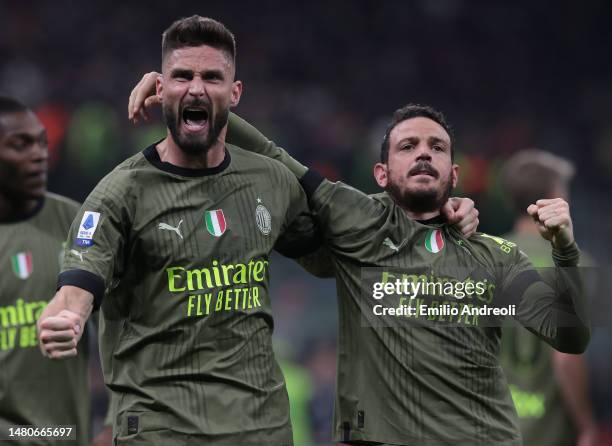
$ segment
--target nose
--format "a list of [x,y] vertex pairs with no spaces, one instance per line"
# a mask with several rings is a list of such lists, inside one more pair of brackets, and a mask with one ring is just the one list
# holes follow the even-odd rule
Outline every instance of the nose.
[[417,146],[416,151],[417,149],[417,154],[416,159],[419,160],[427,161],[431,161],[432,158],[429,149],[426,144],[421,143]]
[[189,93],[191,96],[198,97],[204,96],[206,92],[205,85],[205,84],[202,79],[198,76],[194,76],[190,83],[189,88]]
[[48,145],[44,142],[37,142],[33,144],[31,154],[31,161],[37,163],[45,163],[48,159]]

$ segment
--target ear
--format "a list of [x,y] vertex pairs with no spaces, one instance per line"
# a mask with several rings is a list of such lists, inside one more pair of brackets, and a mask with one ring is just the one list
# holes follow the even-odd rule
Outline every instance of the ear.
[[452,187],[455,188],[457,187],[459,176],[459,165],[455,164],[453,164],[451,170],[451,177]]
[[160,101],[162,101],[163,95],[163,75],[159,75],[156,79],[156,95]]
[[235,107],[238,105],[242,93],[243,85],[241,81],[234,81],[232,85],[231,99],[230,106],[231,107]]
[[388,183],[388,170],[387,165],[379,162],[374,165],[373,173],[377,183],[383,189],[387,187]]

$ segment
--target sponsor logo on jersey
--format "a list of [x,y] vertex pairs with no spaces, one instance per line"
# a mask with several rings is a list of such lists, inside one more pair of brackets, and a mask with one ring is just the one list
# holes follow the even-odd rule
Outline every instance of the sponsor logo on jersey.
[[33,270],[32,259],[32,254],[29,252],[21,252],[16,254],[11,257],[11,262],[13,271],[17,277],[23,280],[27,279],[31,275]]
[[183,222],[183,219],[181,219],[176,227],[175,227],[163,222],[158,224],[158,229],[161,230],[165,230],[175,232],[183,241],[183,237],[180,231],[180,227]]
[[89,211],[85,211],[80,224],[75,242],[79,246],[89,246],[93,245],[93,236],[96,230],[100,217],[100,213],[96,212]]
[[89,251],[78,251],[74,249],[72,249],[68,252],[79,259],[82,263],[83,261],[83,255],[87,253]]
[[219,209],[219,210],[206,211],[204,215],[205,224],[207,229],[210,234],[216,237],[220,237],[226,232],[227,226],[223,211]]
[[44,301],[29,301],[19,298],[11,305],[0,306],[0,352],[20,348],[35,348],[38,344],[36,322],[42,312],[48,303]]
[[187,317],[206,316],[216,312],[239,311],[243,312],[262,307],[262,298],[265,294],[265,286],[268,276],[268,259],[252,259],[247,263],[224,264],[214,259],[210,265],[199,268],[188,268],[180,266],[173,266],[166,269],[168,281],[168,292],[173,293],[179,293],[185,296],[185,313]]
[[442,233],[439,229],[432,229],[428,231],[425,240],[425,247],[429,252],[434,253],[438,253],[443,249],[444,245],[444,241]]
[[265,235],[270,234],[272,228],[271,225],[271,217],[270,213],[266,207],[262,204],[260,198],[257,199],[258,204],[255,211],[256,217],[256,223],[259,230]]

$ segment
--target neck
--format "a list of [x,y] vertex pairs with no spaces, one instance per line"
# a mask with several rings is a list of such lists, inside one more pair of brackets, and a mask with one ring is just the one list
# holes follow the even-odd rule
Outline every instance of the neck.
[[22,216],[27,215],[34,211],[40,200],[38,199],[17,200],[1,195],[0,196],[0,221],[9,221],[18,219]]
[[168,131],[167,137],[155,147],[159,154],[161,161],[180,167],[193,169],[212,168],[216,167],[222,163],[225,157],[225,131],[223,131],[215,143],[206,151],[199,154],[189,154],[180,149]]
[[403,208],[406,213],[411,219],[416,220],[422,221],[431,219],[440,215],[440,211],[439,210],[428,212],[413,212],[408,209],[404,208]]
[[537,227],[533,220],[530,216],[522,216],[515,220],[514,229],[515,233],[519,234],[540,235]]

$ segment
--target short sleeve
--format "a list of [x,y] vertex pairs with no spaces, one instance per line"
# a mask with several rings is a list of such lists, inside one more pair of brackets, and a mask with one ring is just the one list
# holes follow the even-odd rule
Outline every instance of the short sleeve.
[[72,224],[69,233],[63,262],[58,282],[58,287],[69,285],[77,286],[94,294],[95,306],[99,306],[105,290],[110,286],[114,278],[123,275],[125,268],[124,256],[130,224],[129,210],[125,202],[129,194],[124,186],[125,182],[118,180],[115,175],[110,174],[100,182],[85,201]]

